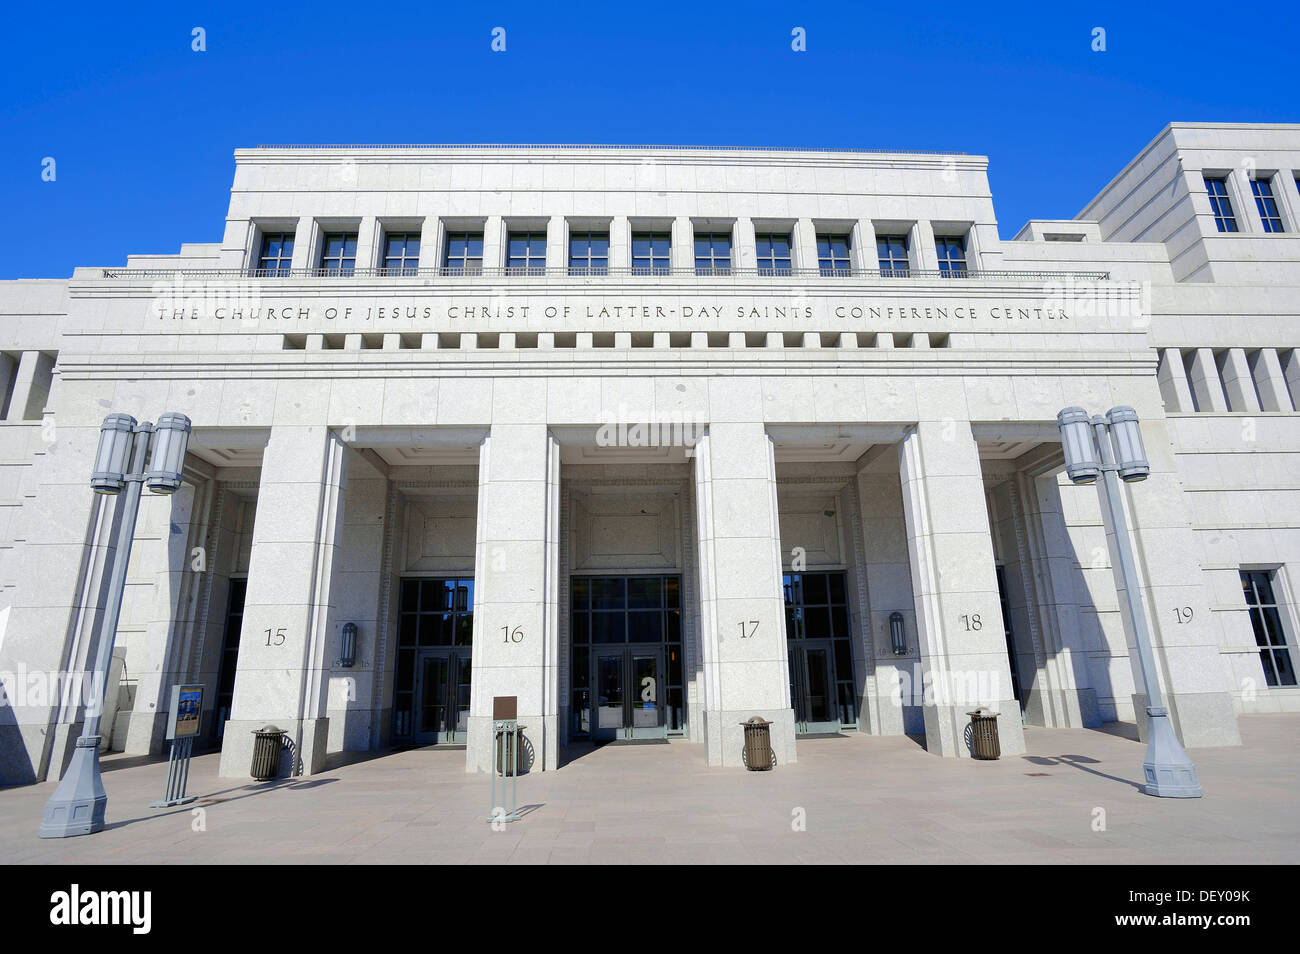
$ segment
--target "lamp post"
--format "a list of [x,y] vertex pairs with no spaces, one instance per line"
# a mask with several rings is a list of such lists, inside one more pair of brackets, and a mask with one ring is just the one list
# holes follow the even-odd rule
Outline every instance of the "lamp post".
[[1101,475],[1100,496],[1109,513],[1115,537],[1119,573],[1133,630],[1145,694],[1148,719],[1148,744],[1143,764],[1146,783],[1141,790],[1147,794],[1162,797],[1202,797],[1195,767],[1174,732],[1162,700],[1144,607],[1139,595],[1135,561],[1121,499],[1120,481],[1133,482],[1144,480],[1150,472],[1134,408],[1121,406],[1091,418],[1082,407],[1068,407],[1056,416],[1065,455],[1067,476],[1075,484],[1094,484]]
[[46,804],[38,834],[44,838],[67,837],[101,831],[105,824],[106,794],[102,784],[99,761],[100,726],[108,673],[124,592],[128,565],[143,484],[153,493],[170,494],[179,489],[191,425],[188,416],[170,411],[160,417],[158,423],[138,423],[131,415],[113,413],[104,419],[90,485],[98,493],[114,497],[124,491],[118,502],[120,517],[114,541],[114,551],[107,602],[96,639],[96,655],[92,686],[98,697],[86,700],[83,728],[66,773]]

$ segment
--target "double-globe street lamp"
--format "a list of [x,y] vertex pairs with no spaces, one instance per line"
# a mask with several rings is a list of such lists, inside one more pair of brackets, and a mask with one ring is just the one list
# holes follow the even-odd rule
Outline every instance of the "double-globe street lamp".
[[1067,476],[1076,484],[1094,484],[1100,475],[1099,493],[1109,513],[1118,557],[1118,569],[1135,640],[1146,699],[1148,719],[1148,744],[1144,761],[1145,785],[1142,789],[1146,794],[1163,797],[1200,797],[1202,793],[1194,765],[1179,742],[1162,701],[1145,611],[1139,593],[1135,561],[1121,497],[1120,480],[1131,483],[1146,479],[1150,470],[1140,432],[1137,415],[1133,407],[1117,406],[1104,415],[1090,417],[1082,407],[1068,407],[1056,416],[1065,456]]
[[46,805],[39,835],[48,839],[93,833],[104,829],[107,797],[102,783],[99,763],[100,725],[109,670],[125,586],[126,576],[143,484],[156,494],[173,494],[180,486],[191,427],[190,419],[181,413],[167,412],[155,423],[139,423],[128,414],[110,414],[103,422],[90,485],[96,493],[119,497],[108,599],[97,636],[92,686],[101,695],[96,699],[85,699],[85,719],[67,771]]

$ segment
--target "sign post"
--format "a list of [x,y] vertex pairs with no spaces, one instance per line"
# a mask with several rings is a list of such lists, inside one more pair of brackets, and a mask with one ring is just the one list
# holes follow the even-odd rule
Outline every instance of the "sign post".
[[186,790],[193,739],[200,734],[203,690],[203,685],[173,686],[170,705],[166,737],[171,742],[165,799],[150,803],[150,808],[162,808],[185,804],[196,800],[196,796],[186,796]]
[[[517,781],[519,761],[519,725],[517,719],[517,696],[504,697],[493,697],[493,755],[491,803],[488,822],[495,823],[516,821],[521,817],[517,810]],[[506,775],[508,771],[510,779],[509,806],[498,805],[496,791],[496,780],[499,773],[502,778],[502,801],[506,798]]]

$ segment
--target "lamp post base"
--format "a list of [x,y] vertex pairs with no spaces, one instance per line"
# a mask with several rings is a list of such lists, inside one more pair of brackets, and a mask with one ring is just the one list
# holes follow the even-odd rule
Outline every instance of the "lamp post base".
[[1140,789],[1143,793],[1158,797],[1187,798],[1199,798],[1203,794],[1194,765],[1179,742],[1168,717],[1168,710],[1164,707],[1147,707],[1149,722],[1148,746],[1143,766],[1146,784]]
[[45,806],[44,815],[38,833],[41,838],[70,837],[98,832],[105,827],[106,803],[107,799],[100,774],[98,749],[101,737],[96,735],[79,737],[67,771]]

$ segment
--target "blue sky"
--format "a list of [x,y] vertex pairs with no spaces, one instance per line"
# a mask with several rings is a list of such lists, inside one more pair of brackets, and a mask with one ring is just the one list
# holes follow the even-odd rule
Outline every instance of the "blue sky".
[[[1294,122],[1299,15],[1288,2],[1257,8],[1227,4],[929,4],[621,3],[556,4],[322,3],[10,4],[0,44],[0,278],[68,276],[76,265],[122,265],[128,253],[174,253],[182,242],[219,240],[237,147],[268,143],[468,142],[569,142],[827,146],[940,149],[986,154],[1002,236],[1011,237],[1028,218],[1069,218],[1169,121]],[[505,27],[507,52],[491,52],[491,30]],[[806,29],[807,52],[791,51],[791,29]],[[205,28],[207,52],[191,51],[191,29]],[[1093,27],[1106,29],[1106,52],[1091,50]],[[56,181],[41,181],[43,158],[56,159]]]

